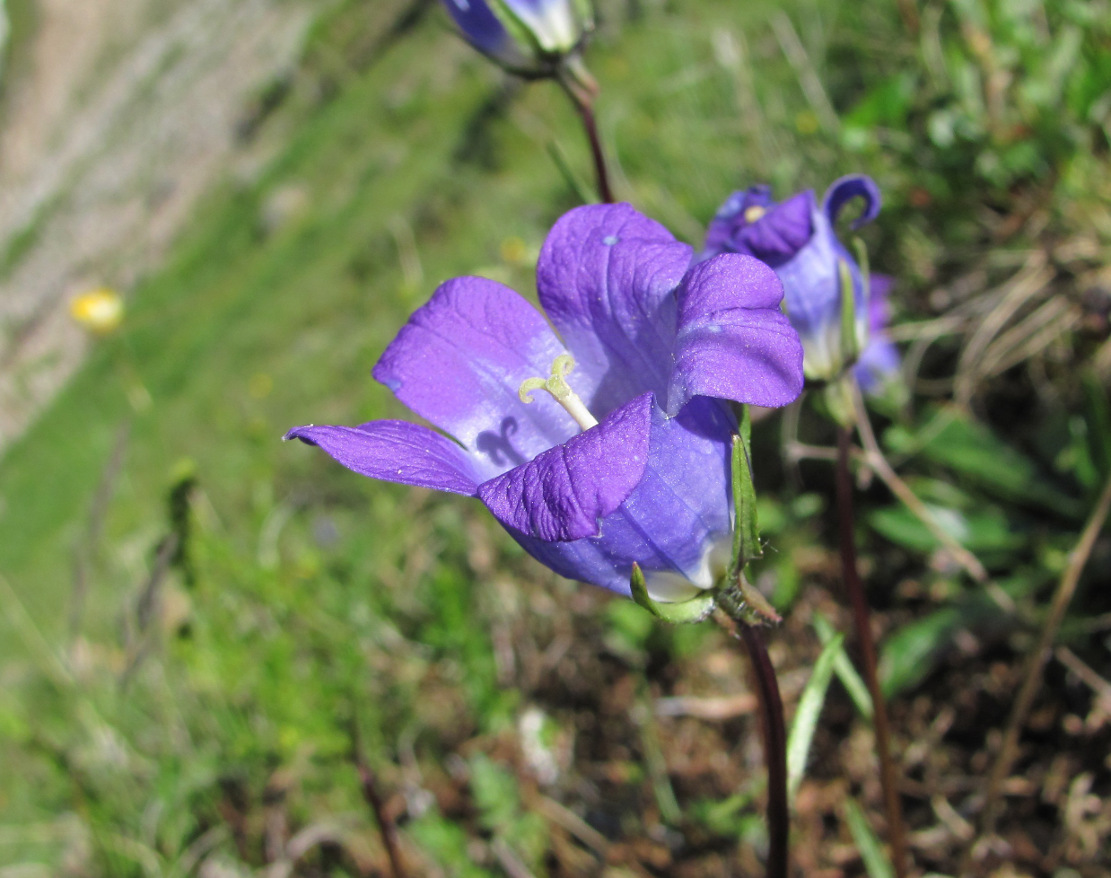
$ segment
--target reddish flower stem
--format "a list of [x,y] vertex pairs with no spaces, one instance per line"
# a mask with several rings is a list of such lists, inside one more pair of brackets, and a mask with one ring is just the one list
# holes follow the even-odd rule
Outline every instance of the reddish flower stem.
[[881,773],[881,779],[892,862],[897,878],[907,878],[907,852],[905,828],[897,785],[897,773],[892,754],[889,725],[885,702],[878,679],[876,646],[871,632],[869,608],[859,574],[855,545],[853,491],[849,462],[851,447],[850,428],[840,427],[838,431],[838,453],[835,480],[840,549],[844,582],[852,610],[863,673],[873,703],[873,720]]
[[566,60],[558,75],[558,81],[570,98],[580,116],[590,145],[593,162],[595,167],[597,188],[602,203],[614,203],[615,199],[610,184],[607,164],[598,131],[594,111],[594,101],[598,91],[598,86],[582,63],[581,57],[574,55]]
[[393,878],[409,878],[402,857],[396,825],[390,816],[378,791],[376,775],[363,754],[357,722],[353,721],[351,730],[353,758],[359,777],[361,792],[375,819],[390,865]]
[[751,664],[762,714],[762,732],[768,776],[768,793],[767,820],[769,835],[769,847],[767,863],[767,878],[787,878],[789,865],[789,821],[787,781],[786,736],[783,706],[774,669],[759,629],[739,621],[732,628],[733,635],[744,642]]

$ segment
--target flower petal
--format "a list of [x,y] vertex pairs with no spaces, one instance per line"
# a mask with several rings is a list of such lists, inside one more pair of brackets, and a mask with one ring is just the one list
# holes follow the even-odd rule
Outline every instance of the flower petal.
[[442,0],[468,42],[483,53],[500,58],[510,52],[516,58],[515,47],[506,29],[484,0]]
[[672,294],[690,264],[692,249],[680,243],[663,227],[626,204],[584,206],[568,212],[556,223],[543,245],[537,269],[539,301],[581,368],[584,376],[575,387],[598,418],[633,397],[650,390],[661,397],[666,388],[675,324],[675,306]]
[[724,254],[692,267],[678,292],[679,328],[675,350],[675,361],[667,397],[667,413],[676,414],[692,397],[700,395],[766,406],[782,406],[794,400],[801,391],[803,381],[802,362],[803,352],[799,337],[778,306],[784,292],[774,270],[751,256]]
[[[735,252],[754,256],[775,268],[792,258],[809,240],[813,232],[811,216],[815,206],[813,191],[801,192],[779,204],[772,202],[770,186],[759,184],[741,192],[734,193],[722,206],[709,225],[703,252],[700,258],[704,260],[724,252]],[[759,209],[750,220],[750,210],[754,208]]]
[[718,549],[729,543],[731,527],[730,464],[731,438],[737,424],[720,403],[706,399],[693,400],[676,418],[669,418],[653,403],[647,466],[641,479],[625,501],[601,521],[598,535],[569,542],[549,542],[510,528],[510,533],[530,554],[561,575],[628,595],[632,563],[639,563],[646,577],[651,597],[658,600],[683,600],[713,585],[715,572],[711,566]]
[[471,496],[475,495],[478,483],[473,460],[464,449],[449,439],[425,427],[403,421],[383,420],[352,427],[324,425],[308,425],[290,430],[283,439],[299,439],[307,444],[318,446],[344,466],[360,474],[373,478]]
[[835,223],[840,212],[848,202],[858,197],[863,198],[865,203],[863,212],[852,224],[852,229],[857,229],[874,220],[880,211],[882,198],[879,188],[871,178],[865,175],[849,175],[840,178],[832,183],[825,194],[822,209],[831,223]]
[[521,383],[530,377],[548,377],[554,359],[566,352],[540,313],[512,289],[484,278],[464,277],[442,284],[427,304],[414,313],[373,369],[375,378],[390,388],[404,404],[470,449],[483,455],[487,469],[485,479],[520,464],[574,434],[578,427],[549,394],[537,393],[532,404],[523,404],[517,394]]
[[627,497],[643,476],[648,460],[648,442],[653,402],[650,394],[643,394],[610,414],[596,426],[540,454],[533,460],[480,485],[477,495],[506,527],[545,541],[567,541],[597,535],[600,519],[614,511]]

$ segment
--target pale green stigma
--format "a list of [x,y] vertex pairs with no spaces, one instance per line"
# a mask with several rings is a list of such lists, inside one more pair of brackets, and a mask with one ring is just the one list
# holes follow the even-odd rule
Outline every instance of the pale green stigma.
[[557,356],[552,364],[550,377],[546,379],[536,377],[525,380],[519,387],[518,394],[522,402],[527,404],[533,402],[532,395],[533,391],[543,389],[550,393],[556,400],[585,431],[598,424],[598,422],[566,382],[565,377],[574,367],[574,359],[568,354]]
[[754,223],[763,217],[766,213],[766,209],[762,206],[757,205],[753,205],[745,209],[743,216],[746,223]]

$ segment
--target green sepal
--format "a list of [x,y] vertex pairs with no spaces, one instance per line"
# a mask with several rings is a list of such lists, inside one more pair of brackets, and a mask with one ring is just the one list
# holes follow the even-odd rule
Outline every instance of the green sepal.
[[871,302],[871,284],[870,265],[867,248],[863,240],[855,237],[852,242],[861,276],[863,297],[861,305],[861,310],[866,318],[859,324],[864,330],[863,338],[858,338],[860,349],[867,347],[870,327],[869,319]]
[[858,342],[855,292],[850,268],[846,260],[842,259],[838,263],[840,290],[840,343],[838,371],[848,369],[857,361],[860,351]]
[[717,606],[727,615],[734,620],[753,627],[763,627],[777,625],[782,622],[782,618],[771,603],[753,586],[748,583],[742,574],[731,584],[720,589],[717,595]]
[[673,624],[695,623],[703,621],[715,608],[715,594],[711,591],[705,592],[687,601],[675,603],[663,603],[653,600],[648,594],[643,572],[638,564],[634,561],[630,581],[630,586],[633,599],[637,604],[659,618]]
[[732,487],[735,515],[732,558],[729,580],[735,582],[749,561],[761,557],[763,553],[759,537],[756,506],[756,496],[751,465],[751,421],[748,407],[743,405],[738,434],[733,437],[732,456]]
[[821,398],[829,417],[840,426],[851,429],[855,422],[855,391],[854,387],[855,379],[851,373],[843,373],[839,378],[827,384],[822,390]]

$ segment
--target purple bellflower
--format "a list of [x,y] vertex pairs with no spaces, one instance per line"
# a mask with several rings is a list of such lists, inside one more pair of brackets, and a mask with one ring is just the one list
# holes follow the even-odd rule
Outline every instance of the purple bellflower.
[[442,0],[464,37],[477,49],[508,70],[523,76],[553,76],[563,60],[577,52],[585,36],[593,27],[593,16],[589,0]]
[[738,425],[727,401],[781,407],[796,398],[802,387],[802,345],[781,309],[782,286],[771,269],[748,255],[725,254],[692,266],[692,249],[627,204],[577,207],[558,221],[543,244],[537,269],[538,298],[548,318],[510,288],[485,278],[463,277],[446,282],[411,317],[374,367],[373,375],[434,428],[391,419],[354,426],[304,426],[286,435],[320,447],[347,468],[369,477],[477,497],[529,554],[562,575],[628,595],[634,562],[642,569],[648,595],[657,602],[684,602],[715,586],[728,564],[732,525],[731,444]]
[[[734,193],[721,207],[708,227],[702,259],[708,259],[723,253],[739,253],[755,256],[773,268],[784,285],[786,310],[804,345],[806,377],[827,382],[837,378],[848,365],[855,362],[855,375],[864,390],[873,389],[898,367],[898,354],[883,330],[887,323],[886,294],[891,280],[874,276],[867,282],[859,266],[837,237],[833,227],[842,208],[857,197],[864,199],[864,212],[853,224],[854,230],[874,219],[880,210],[880,190],[867,175],[845,176],[831,184],[819,206],[813,191],[807,190],[779,203],[772,200],[770,186],[758,185]],[[852,287],[855,336],[846,344],[842,337],[843,290],[850,282]]]

